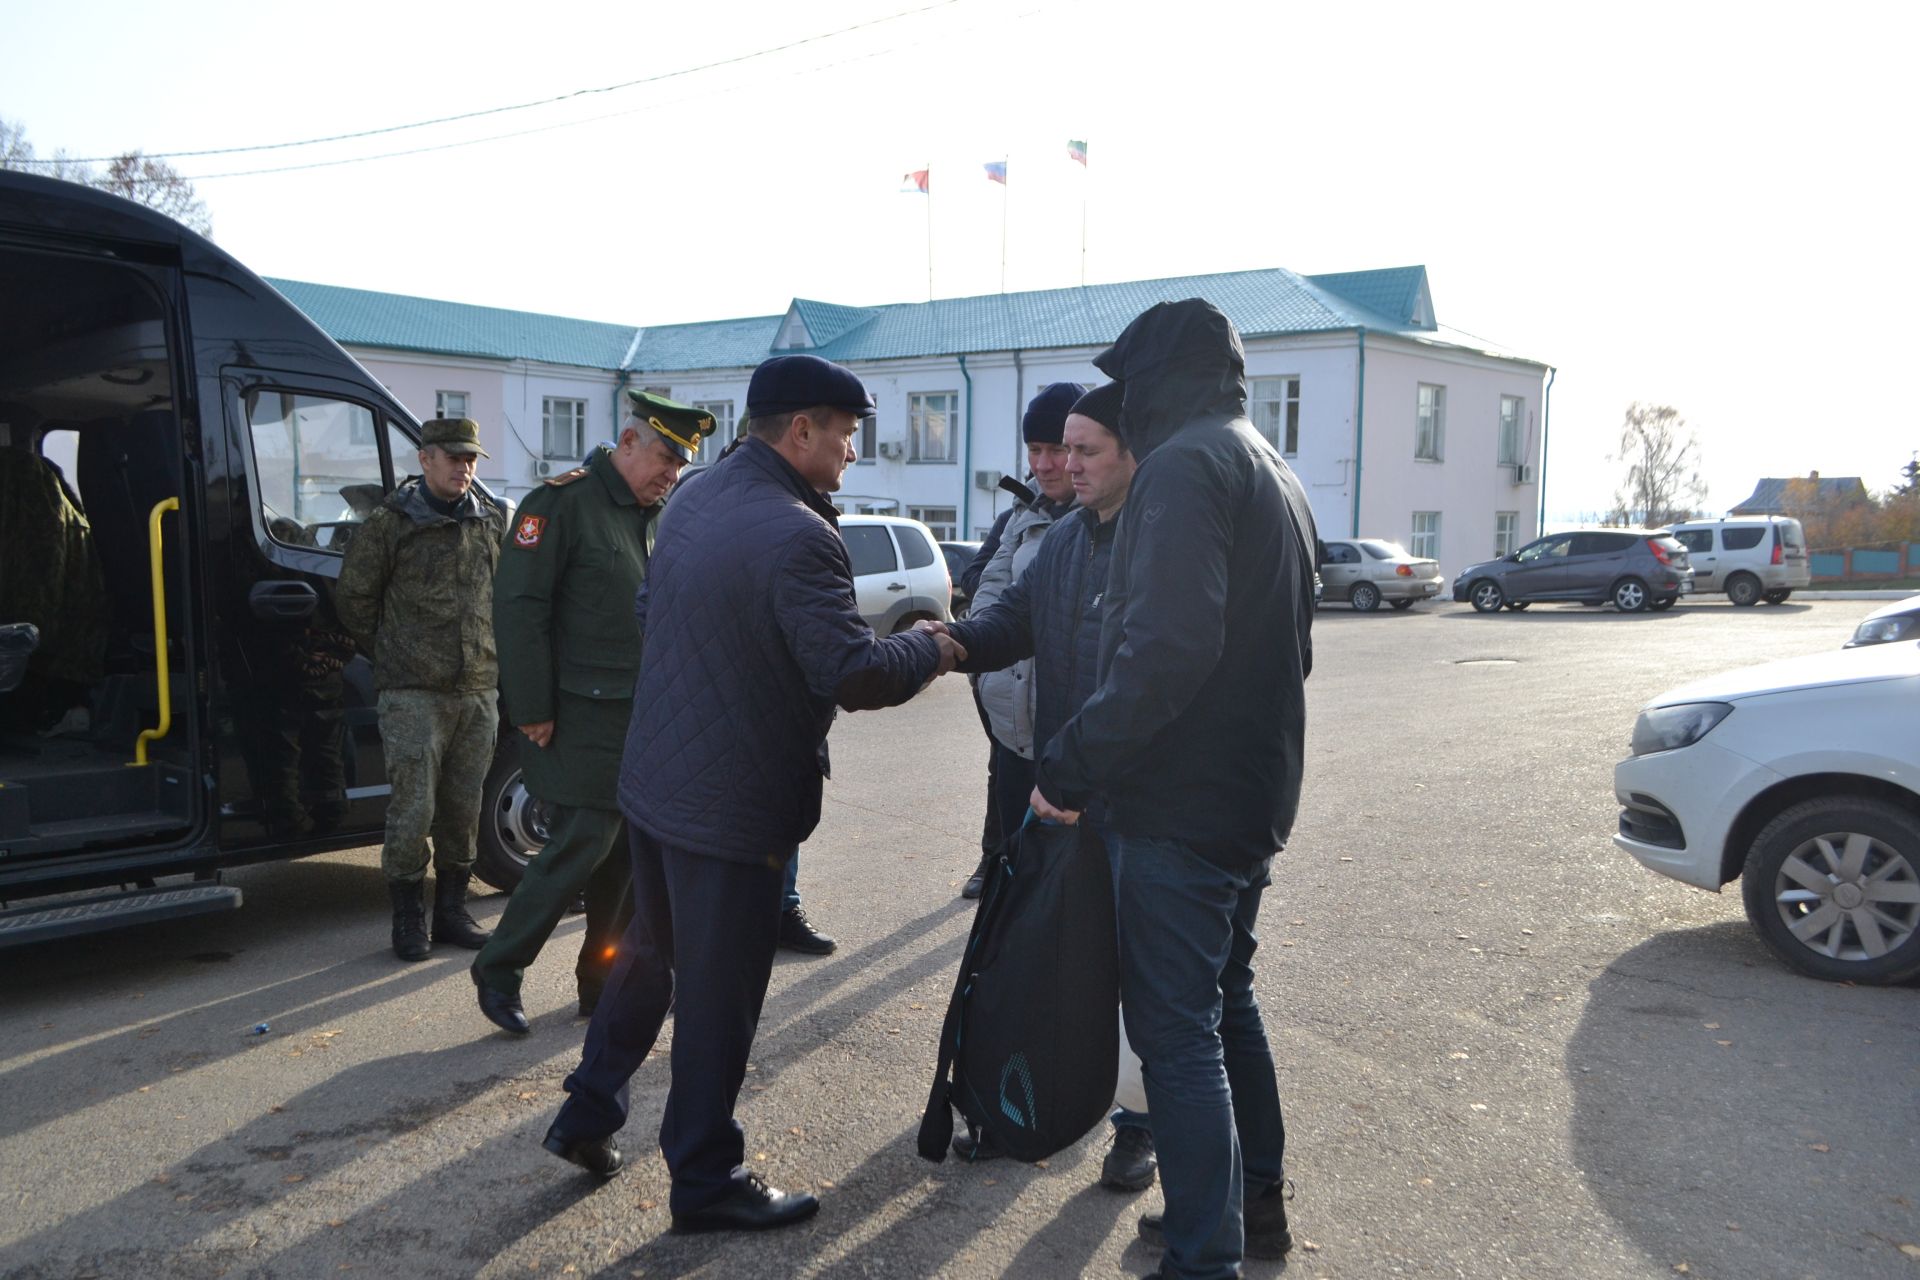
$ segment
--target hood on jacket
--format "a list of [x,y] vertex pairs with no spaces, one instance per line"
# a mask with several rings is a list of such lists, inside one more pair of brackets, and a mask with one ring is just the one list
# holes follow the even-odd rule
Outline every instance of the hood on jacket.
[[[421,526],[449,518],[435,511],[428,503],[424,477],[414,476],[403,481],[387,497],[384,504]],[[476,483],[465,492],[452,513],[452,519],[484,519],[491,504]]]
[[1242,342],[1230,321],[1217,307],[1203,299],[1195,298],[1155,305],[1136,317],[1093,363],[1106,375],[1124,384],[1120,429],[1136,459],[1144,460],[1150,452],[1195,418],[1217,414],[1244,415],[1247,395]]

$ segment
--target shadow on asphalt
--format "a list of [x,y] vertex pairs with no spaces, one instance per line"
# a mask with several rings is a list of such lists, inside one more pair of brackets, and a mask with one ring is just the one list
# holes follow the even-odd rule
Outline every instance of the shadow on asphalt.
[[1916,1135],[1920,1135],[1920,994],[1909,988],[1850,987],[1799,977],[1776,962],[1742,921],[1661,934],[1621,956],[1590,983],[1588,1004],[1565,1057],[1573,1092],[1572,1146],[1575,1163],[1604,1210],[1657,1263],[1716,1278],[1798,1274],[1911,1280],[1915,1263],[1899,1246],[1920,1244],[1920,1194],[1915,1177]]

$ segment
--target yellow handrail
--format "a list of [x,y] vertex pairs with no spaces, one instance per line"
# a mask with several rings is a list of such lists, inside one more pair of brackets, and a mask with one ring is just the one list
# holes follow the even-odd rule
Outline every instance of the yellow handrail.
[[149,515],[149,530],[155,647],[157,667],[159,723],[156,728],[142,731],[136,742],[135,761],[128,767],[142,767],[148,763],[147,743],[167,737],[171,726],[170,685],[167,644],[162,533],[162,517],[169,511],[179,511],[179,498],[168,498],[155,505]]

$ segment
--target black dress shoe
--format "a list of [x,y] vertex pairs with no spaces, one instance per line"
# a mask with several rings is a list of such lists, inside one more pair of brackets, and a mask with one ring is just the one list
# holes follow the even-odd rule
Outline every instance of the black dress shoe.
[[477,990],[479,1009],[485,1017],[501,1029],[516,1035],[527,1035],[531,1029],[519,998],[499,992],[487,986],[476,969],[469,970]]
[[786,1193],[770,1186],[757,1173],[749,1172],[727,1197],[714,1204],[698,1210],[673,1213],[672,1219],[673,1230],[681,1232],[700,1232],[734,1230],[766,1230],[795,1224],[813,1216],[820,1206],[816,1197],[807,1193]]
[[984,874],[976,871],[965,883],[961,892],[961,898],[971,900],[978,899],[982,894],[984,886]]
[[623,1169],[624,1160],[613,1135],[595,1139],[570,1139],[550,1128],[542,1143],[545,1150],[603,1179],[610,1179]]
[[782,912],[779,924],[778,947],[813,955],[825,955],[833,953],[838,945],[832,937],[820,933],[812,927],[802,907],[795,907]]

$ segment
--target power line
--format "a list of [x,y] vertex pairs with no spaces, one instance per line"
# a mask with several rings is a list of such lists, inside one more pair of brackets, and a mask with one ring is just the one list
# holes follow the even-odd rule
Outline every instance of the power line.
[[[529,109],[693,75],[705,71],[736,65],[961,3],[963,0],[937,0],[933,3],[763,49],[690,67],[606,86],[581,89],[545,99],[473,111],[403,124],[302,140],[238,147],[144,153],[151,159],[170,159],[226,155],[288,149],[377,136]],[[16,161],[28,164],[73,164],[110,163],[118,157],[62,158]],[[264,170],[255,172],[280,172],[286,170]],[[416,154],[403,151],[391,155]]]

